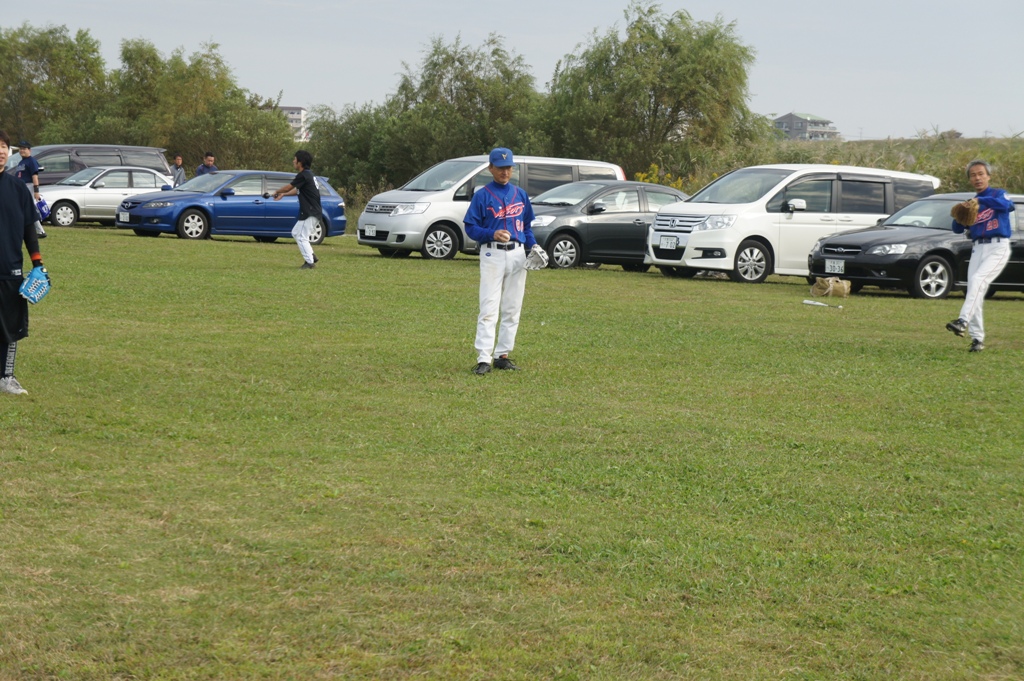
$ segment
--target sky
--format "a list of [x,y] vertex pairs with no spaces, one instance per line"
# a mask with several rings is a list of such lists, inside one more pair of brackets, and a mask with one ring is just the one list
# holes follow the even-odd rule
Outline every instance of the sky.
[[[624,29],[628,0],[519,0],[509,3],[451,0],[175,0],[1,0],[0,25],[9,30],[27,21],[31,26],[64,25],[73,33],[84,28],[99,42],[108,70],[118,67],[121,40],[143,38],[167,56],[180,47],[188,55],[207,42],[217,43],[239,86],[268,98],[283,93],[281,104],[290,106],[326,105],[339,110],[348,104],[381,103],[395,90],[406,63],[416,70],[434,37],[478,48],[492,32],[528,64],[539,90],[545,91],[559,59],[582,48],[593,34]],[[689,0],[657,3],[668,14],[683,10],[699,21],[723,20],[734,23],[738,40],[755,51],[755,63],[749,71],[749,108],[772,117],[793,111],[830,119],[845,140],[912,137],[956,128],[967,137],[1007,137],[1024,133],[1024,87],[1020,84],[1022,0],[988,0],[979,14],[959,0]]]

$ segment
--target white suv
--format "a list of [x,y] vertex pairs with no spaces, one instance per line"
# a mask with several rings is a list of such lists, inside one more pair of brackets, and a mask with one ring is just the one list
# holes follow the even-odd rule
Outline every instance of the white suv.
[[701,270],[725,270],[735,282],[760,283],[771,273],[808,276],[807,255],[818,240],[826,235],[870,226],[912,202],[933,193],[941,181],[933,176],[886,170],[845,166],[796,164],[756,166],[740,169],[722,176],[685,201],[661,208],[649,230],[645,263],[657,265],[665,276],[689,277]]

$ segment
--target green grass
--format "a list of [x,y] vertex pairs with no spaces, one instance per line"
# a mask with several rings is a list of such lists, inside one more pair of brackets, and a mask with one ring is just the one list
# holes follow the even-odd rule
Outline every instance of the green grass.
[[319,268],[302,272],[295,244],[138,238],[116,230],[53,229],[42,247],[56,287],[32,312],[31,337],[20,344],[17,374],[30,395],[0,401],[0,679],[1003,679],[1024,677],[1024,572],[1022,568],[1024,296],[1002,294],[986,303],[989,351],[974,356],[942,326],[957,314],[962,296],[932,303],[879,291],[845,300],[843,310],[804,306],[809,287],[799,278],[773,278],[761,286],[624,273],[619,268],[531,273],[515,357],[525,370],[473,376],[477,270],[474,258],[385,260],[346,237],[318,247]]

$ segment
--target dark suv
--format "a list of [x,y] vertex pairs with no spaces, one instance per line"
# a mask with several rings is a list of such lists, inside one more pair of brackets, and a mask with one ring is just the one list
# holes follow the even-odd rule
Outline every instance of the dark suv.
[[[163,154],[164,149],[139,146],[85,144],[67,144],[65,145],[41,145],[32,148],[33,156],[42,168],[39,177],[41,186],[53,184],[85,168],[97,166],[132,166],[148,168],[165,175],[171,175],[169,164]],[[21,157],[16,153],[16,149],[12,147],[12,154],[6,168],[11,169],[21,162]]]

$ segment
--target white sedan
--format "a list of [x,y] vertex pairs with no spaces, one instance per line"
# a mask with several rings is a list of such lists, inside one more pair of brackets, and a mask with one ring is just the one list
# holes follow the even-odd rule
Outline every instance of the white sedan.
[[55,184],[42,186],[39,191],[51,209],[49,220],[55,226],[70,227],[80,220],[98,222],[113,225],[117,208],[125,198],[138,194],[158,191],[162,186],[174,184],[171,178],[147,168],[120,166],[88,167]]

